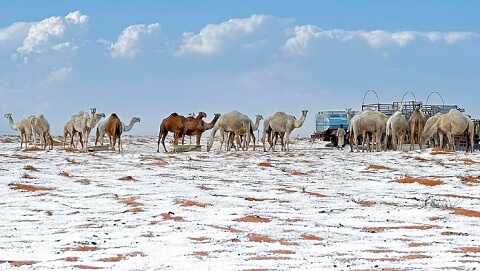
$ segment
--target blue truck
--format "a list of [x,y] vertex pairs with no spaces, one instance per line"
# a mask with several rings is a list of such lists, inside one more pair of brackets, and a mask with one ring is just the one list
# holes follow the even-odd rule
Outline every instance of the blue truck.
[[346,111],[322,111],[317,113],[316,118],[316,128],[315,132],[311,135],[311,139],[314,140],[330,141],[334,146],[337,146],[338,139],[337,138],[337,130],[342,126],[347,132],[349,125],[349,120]]

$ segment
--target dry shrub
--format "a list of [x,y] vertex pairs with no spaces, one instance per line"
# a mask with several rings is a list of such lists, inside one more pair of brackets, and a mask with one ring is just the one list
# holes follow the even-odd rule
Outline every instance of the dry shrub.
[[63,171],[58,174],[61,176],[68,177],[72,177],[71,176],[67,171]]
[[271,163],[267,162],[261,162],[257,164],[259,167],[273,167],[273,165]]
[[27,165],[22,169],[26,170],[36,172],[40,171],[39,170],[31,165]]
[[397,180],[397,182],[404,184],[410,184],[415,183],[420,184],[426,186],[435,186],[442,185],[443,183],[441,180],[437,179],[431,179],[419,177],[414,177],[406,176],[402,178]]
[[124,176],[126,177],[122,177],[117,180],[128,181],[136,181],[136,179],[131,176]]
[[463,183],[467,185],[476,185],[480,184],[480,176],[461,176],[459,177]]

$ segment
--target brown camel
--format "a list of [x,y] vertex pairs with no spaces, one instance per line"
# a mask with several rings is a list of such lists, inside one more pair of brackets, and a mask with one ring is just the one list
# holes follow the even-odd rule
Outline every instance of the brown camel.
[[214,114],[214,118],[213,119],[210,123],[206,123],[203,119],[207,115],[203,112],[200,112],[197,117],[187,117],[185,123],[185,131],[182,138],[182,146],[184,143],[184,137],[185,135],[190,136],[196,136],[196,145],[200,147],[200,142],[202,134],[207,130],[208,130],[212,129],[219,118],[221,114],[218,113]]
[[121,150],[121,138],[122,130],[121,121],[118,116],[114,113],[112,113],[110,117],[108,119],[106,124],[105,131],[110,141],[110,146],[112,146],[112,150],[116,151],[115,150],[115,146],[118,137],[118,148],[120,152]]
[[419,107],[412,114],[409,120],[410,134],[410,150],[413,150],[415,144],[421,144],[421,139],[424,128],[426,121],[426,117]]
[[168,152],[165,146],[165,140],[168,132],[172,132],[174,135],[174,145],[178,145],[178,140],[183,137],[183,135],[185,132],[185,126],[186,118],[176,113],[172,113],[171,115],[164,119],[162,121],[160,125],[158,142],[157,145],[157,152],[159,152],[160,146],[161,141],[165,151]]

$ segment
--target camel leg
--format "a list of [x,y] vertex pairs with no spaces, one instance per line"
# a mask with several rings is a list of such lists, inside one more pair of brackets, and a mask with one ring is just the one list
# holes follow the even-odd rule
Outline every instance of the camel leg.
[[196,135],[196,146],[200,146],[201,136],[201,134],[197,134],[199,135]]
[[281,134],[280,136],[284,150],[285,151],[287,152],[290,151],[289,148],[289,137],[290,133],[288,132],[286,132],[283,137]]
[[449,144],[451,145],[451,149],[454,151],[456,151],[455,142],[454,138],[452,133],[449,133],[448,136]]
[[[240,146],[241,148],[241,140],[240,135],[235,135],[235,140],[237,144],[236,146]],[[238,151],[238,149],[239,148],[235,147],[235,151]]]
[[261,137],[264,152],[266,152],[265,143],[266,138],[265,131],[264,132],[262,135],[262,139]]
[[159,153],[160,145],[162,134],[162,130],[160,127],[159,131],[157,145],[157,153]]
[[163,132],[161,138],[162,138],[161,141],[162,144],[165,152],[167,153],[168,152],[165,145],[165,141],[167,134],[168,136],[168,131],[167,133]]
[[84,148],[83,133],[79,133],[79,135],[81,146],[82,151]]
[[392,146],[393,150],[397,151],[398,150],[397,146],[398,148],[397,143],[397,137],[394,131],[391,136],[392,136]]

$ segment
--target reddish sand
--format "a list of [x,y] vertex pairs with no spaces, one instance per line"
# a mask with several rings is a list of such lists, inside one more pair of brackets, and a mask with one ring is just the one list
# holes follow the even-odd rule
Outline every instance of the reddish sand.
[[397,182],[405,184],[409,184],[416,183],[427,186],[434,186],[441,185],[444,183],[438,179],[432,179],[417,177],[418,178],[407,176],[406,176],[402,178],[397,180]]
[[266,223],[271,222],[271,218],[262,217],[255,215],[249,215],[233,220],[236,221],[241,222],[258,223]]
[[176,204],[181,206],[184,207],[199,207],[203,208],[207,207],[207,204],[189,200],[178,200],[177,198],[176,203]]
[[22,192],[43,192],[47,191],[54,190],[54,188],[49,188],[47,187],[34,185],[17,183],[13,183],[9,184],[10,189],[14,190],[18,190]]

